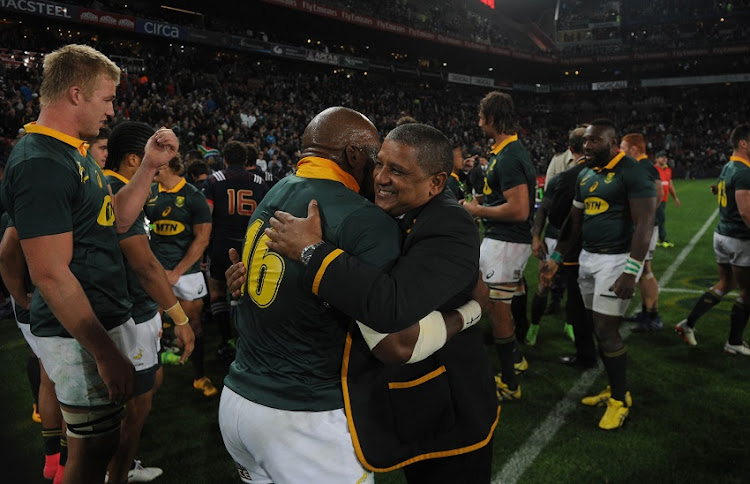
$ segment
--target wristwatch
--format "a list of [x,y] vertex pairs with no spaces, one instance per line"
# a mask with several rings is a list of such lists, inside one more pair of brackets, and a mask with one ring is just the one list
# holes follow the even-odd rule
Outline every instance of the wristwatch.
[[316,248],[323,244],[325,242],[321,241],[320,242],[313,244],[307,246],[303,248],[301,252],[300,261],[303,265],[307,266]]

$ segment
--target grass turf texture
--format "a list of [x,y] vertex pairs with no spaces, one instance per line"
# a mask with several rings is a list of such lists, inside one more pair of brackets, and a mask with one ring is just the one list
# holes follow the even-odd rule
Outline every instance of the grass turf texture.
[[[601,482],[748,482],[750,478],[750,438],[745,433],[750,423],[749,357],[727,355],[722,349],[728,333],[730,310],[737,293],[732,293],[697,323],[698,347],[690,348],[672,331],[676,323],[686,317],[699,294],[715,282],[717,276],[711,241],[715,221],[676,271],[660,297],[660,313],[666,329],[659,333],[628,335],[628,383],[635,403],[623,429],[606,433],[596,426],[605,409],[585,407],[575,398],[557,406],[584,372],[559,365],[556,357],[573,353],[573,344],[563,336],[563,313],[544,316],[536,347],[523,347],[531,367],[520,379],[523,391],[522,401],[504,404],[494,442],[493,477],[498,475],[544,421],[559,422],[560,417],[548,416],[556,408],[566,411],[561,426],[517,481],[522,483]],[[216,483],[239,482],[233,464],[223,446],[217,422],[219,396],[207,398],[192,388],[191,365],[165,367],[165,384],[155,398],[153,410],[145,426],[138,456],[146,466],[160,466],[165,472],[155,483]],[[41,426],[30,419],[32,398],[26,378],[27,347],[13,321],[5,320],[0,327],[0,363],[4,393],[0,406],[3,419],[2,459],[9,478],[3,482],[41,483],[42,455]],[[657,248],[653,269],[658,280],[717,208],[707,180],[674,182],[683,206],[676,208],[670,198],[667,209],[667,234],[675,248]],[[226,368],[214,358],[218,336],[214,326],[207,326],[206,371],[219,388]],[[525,272],[531,296],[537,284],[538,264],[532,257]],[[401,471],[375,475],[377,483],[405,483]],[[597,393],[608,383],[602,370],[586,393]],[[628,313],[639,310],[641,300],[634,298]],[[498,368],[494,347],[486,346],[494,365]],[[481,323],[489,331],[486,319]]]

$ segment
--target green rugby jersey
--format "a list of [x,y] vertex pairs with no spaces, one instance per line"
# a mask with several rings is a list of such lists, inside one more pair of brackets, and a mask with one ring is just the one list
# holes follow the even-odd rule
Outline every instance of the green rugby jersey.
[[[648,158],[646,155],[642,155],[636,159],[636,160],[645,167],[654,179],[656,181],[661,182],[660,176],[658,171],[652,162]],[[656,205],[654,221],[654,226],[657,226],[664,221],[661,219],[660,212],[663,214],[659,209],[660,201],[657,200],[657,205]]]
[[715,232],[727,236],[740,239],[750,239],[750,230],[740,215],[735,196],[737,190],[750,190],[750,161],[737,156],[731,156],[730,161],[725,164],[719,177],[718,184],[719,220]]
[[[193,226],[212,222],[211,212],[204,195],[197,188],[190,184],[183,178],[176,186],[169,190],[158,184],[153,185],[150,197],[145,208],[145,213],[152,225],[150,242],[151,248],[157,258],[166,270],[173,270],[183,258],[194,239]],[[199,272],[200,268],[199,260],[184,273],[189,274]]]
[[629,253],[634,228],[629,203],[629,199],[656,197],[655,181],[645,165],[621,152],[602,168],[584,168],[578,177],[574,203],[577,207],[582,208],[584,213],[583,226],[583,250],[594,253]]
[[[158,305],[146,292],[126,258],[124,259],[127,277],[127,285],[128,291],[132,305],[131,313],[136,324],[148,321],[154,317],[158,310]],[[136,220],[127,232],[117,235],[120,241],[133,236],[141,235],[146,236],[148,235],[145,224],[145,215],[142,210]],[[104,170],[104,174],[112,190],[113,194],[116,194],[130,181],[118,173],[110,170]]]
[[529,204],[529,216],[524,222],[504,222],[483,218],[484,236],[498,240],[517,243],[530,244],[532,239],[531,230],[534,209],[536,180],[535,171],[529,155],[523,144],[519,141],[516,134],[493,146],[482,192],[484,195],[483,206],[496,206],[506,203],[503,192],[519,185],[527,185]]
[[242,257],[248,272],[237,310],[237,328],[239,335],[236,356],[224,384],[248,400],[270,407],[298,411],[325,411],[344,407],[341,383],[341,364],[350,318],[329,306],[312,294],[304,283],[305,266],[283,258],[266,247],[267,236],[263,232],[275,210],[282,210],[298,217],[305,217],[310,199],[318,200],[322,220],[323,238],[364,262],[383,268],[389,267],[399,254],[399,233],[395,221],[376,206],[359,195],[356,181],[331,160],[309,156],[299,161],[297,174],[283,179],[270,190],[254,212],[247,229]]
[[[23,324],[30,324],[30,311],[18,305],[14,299],[14,312],[16,321]],[[4,212],[0,218],[0,233],[4,234],[5,230],[9,227],[15,227],[13,221],[9,216],[7,212]],[[34,287],[32,283],[27,268],[25,278],[27,293],[33,293]]]
[[[81,285],[98,319],[108,331],[130,319],[130,304],[125,283],[125,269],[114,225],[115,217],[107,183],[100,168],[87,152],[88,145],[83,141],[47,127],[31,123],[24,126],[28,134],[21,139],[10,155],[2,183],[2,201],[14,222],[21,240],[38,237],[73,232],[73,253],[69,268]],[[70,336],[57,320],[37,290],[31,302],[31,331],[37,336]]]

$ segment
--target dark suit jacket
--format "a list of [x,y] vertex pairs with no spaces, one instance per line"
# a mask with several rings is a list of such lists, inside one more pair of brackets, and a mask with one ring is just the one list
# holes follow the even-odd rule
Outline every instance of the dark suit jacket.
[[[490,363],[484,346],[480,327],[475,326],[456,335],[439,351],[417,364],[386,366],[371,354],[357,327],[353,325],[347,338],[342,367],[342,382],[346,411],[356,453],[365,467],[375,471],[386,471],[422,460],[465,453],[482,447],[490,441],[499,416],[499,407]],[[355,257],[337,251],[327,243],[316,250],[307,270],[306,279],[326,302],[380,332],[394,332],[409,326],[436,308],[443,310],[454,309],[469,300],[478,275],[479,239],[476,226],[467,211],[443,192],[421,208],[406,214],[400,222],[403,241],[401,255],[390,273],[385,273],[359,262]]]

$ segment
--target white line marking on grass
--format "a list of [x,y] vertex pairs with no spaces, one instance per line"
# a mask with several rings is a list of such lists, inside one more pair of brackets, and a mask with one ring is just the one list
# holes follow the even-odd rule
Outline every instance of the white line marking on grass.
[[[502,484],[516,483],[558,431],[565,423],[567,415],[578,406],[581,398],[588,390],[603,370],[601,363],[598,367],[584,372],[578,379],[562,400],[558,402],[526,441],[509,459],[493,480],[493,484]],[[667,284],[713,222],[718,214],[718,210],[716,210],[682,250],[677,257],[664,273],[659,282],[660,287]],[[621,327],[620,332],[624,340],[629,336],[631,330],[627,327]]]

